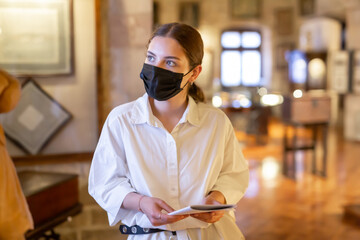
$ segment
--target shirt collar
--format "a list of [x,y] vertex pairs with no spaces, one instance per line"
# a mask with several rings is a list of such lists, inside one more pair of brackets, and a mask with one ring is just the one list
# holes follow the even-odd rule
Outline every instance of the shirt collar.
[[144,95],[136,100],[133,108],[131,111],[131,116],[130,116],[132,124],[139,124],[146,123],[146,122],[152,125],[154,125],[154,117],[151,110],[150,104],[148,99],[148,95],[145,93]]
[[[133,108],[131,111],[131,122],[134,124],[138,124],[147,123],[153,126],[157,126],[158,125],[155,120],[155,117],[152,112],[147,93],[144,94],[144,95],[136,100]],[[193,100],[193,98],[189,96],[188,105],[182,117],[179,122],[180,123],[186,122],[187,121],[191,124],[195,126],[200,126],[200,123],[197,103]]]
[[197,104],[192,97],[189,96],[188,99],[188,104],[187,108],[184,113],[182,119],[180,120],[180,124],[183,120],[183,119],[187,119],[184,121],[187,121],[191,124],[198,127],[200,126],[199,113],[198,106]]

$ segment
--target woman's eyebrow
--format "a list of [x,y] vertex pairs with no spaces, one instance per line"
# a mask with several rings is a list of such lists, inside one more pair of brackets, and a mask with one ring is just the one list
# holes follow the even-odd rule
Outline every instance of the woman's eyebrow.
[[[175,59],[181,61],[181,59],[175,56],[166,56],[163,58],[170,59]],[[153,56],[156,56],[156,54],[150,51],[148,51],[148,55],[149,54]]]
[[148,54],[155,56],[156,56],[153,52],[149,51],[148,52],[147,50]]
[[167,56],[164,58],[169,59],[175,59],[181,61],[181,59],[177,57],[173,56]]

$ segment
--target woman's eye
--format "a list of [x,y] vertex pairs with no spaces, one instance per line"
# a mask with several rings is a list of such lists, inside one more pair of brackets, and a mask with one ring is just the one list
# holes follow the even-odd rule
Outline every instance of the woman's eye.
[[173,61],[167,61],[166,64],[171,67],[175,67],[176,65],[177,64]]
[[150,63],[151,62],[155,60],[155,58],[153,56],[149,55],[148,54],[147,59]]

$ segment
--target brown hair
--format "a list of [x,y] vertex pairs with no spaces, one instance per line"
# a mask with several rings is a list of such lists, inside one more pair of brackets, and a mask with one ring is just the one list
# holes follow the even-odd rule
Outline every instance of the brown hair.
[[[201,65],[204,53],[204,48],[202,39],[200,34],[197,30],[190,26],[182,23],[169,23],[160,26],[155,30],[149,40],[148,45],[152,40],[153,38],[158,36],[165,37],[169,37],[175,39],[182,47],[189,61],[190,68],[192,69],[199,65]],[[203,91],[194,83],[188,87],[188,94],[197,102],[205,102],[205,97]]]

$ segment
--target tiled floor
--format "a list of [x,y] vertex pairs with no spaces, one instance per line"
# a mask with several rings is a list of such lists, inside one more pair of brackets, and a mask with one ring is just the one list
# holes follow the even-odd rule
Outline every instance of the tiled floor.
[[[294,240],[298,239],[335,240],[351,240],[360,239],[360,222],[347,221],[343,216],[344,211],[343,206],[347,204],[360,204],[360,142],[350,142],[344,140],[340,131],[332,126],[329,131],[328,141],[327,178],[312,175],[310,167],[312,156],[312,151],[299,151],[296,155],[296,161],[297,169],[296,180],[285,177],[282,173],[282,163],[283,159],[282,148],[282,142],[283,126],[276,122],[271,124],[269,131],[269,136],[266,140],[264,145],[258,146],[254,139],[239,132],[237,134],[239,140],[245,142],[244,153],[249,162],[250,170],[250,184],[245,196],[238,204],[236,214],[237,223],[243,232],[247,240]],[[300,135],[306,139],[309,135],[307,130],[300,131]],[[316,157],[321,157],[319,150]]]

